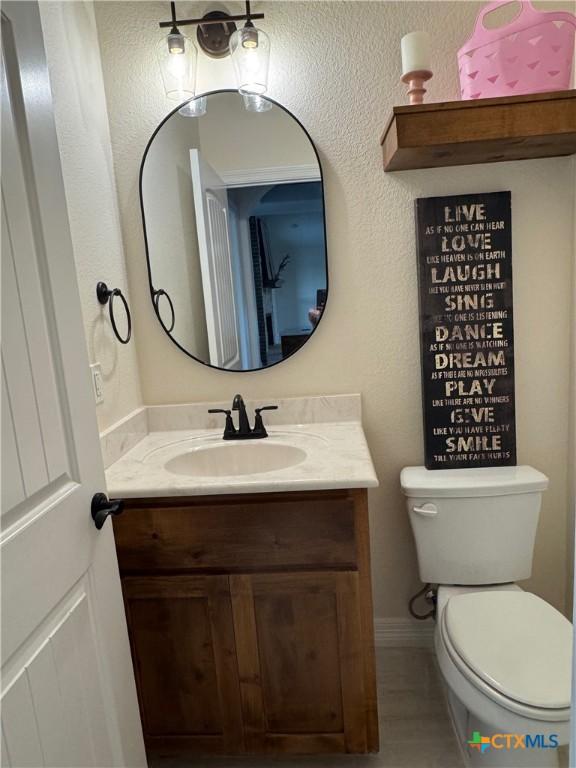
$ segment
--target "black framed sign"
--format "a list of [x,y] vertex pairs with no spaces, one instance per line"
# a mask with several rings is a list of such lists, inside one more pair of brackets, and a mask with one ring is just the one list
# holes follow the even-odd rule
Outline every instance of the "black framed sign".
[[425,448],[425,464],[428,469],[446,469],[516,464],[511,229],[511,192],[490,193],[416,199],[416,217]]

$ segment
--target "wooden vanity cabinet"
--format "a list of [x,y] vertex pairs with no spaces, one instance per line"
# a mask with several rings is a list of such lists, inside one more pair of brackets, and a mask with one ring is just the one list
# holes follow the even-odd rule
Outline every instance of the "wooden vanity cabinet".
[[364,753],[378,750],[378,736],[366,490],[126,500],[124,514],[113,521],[146,747],[176,754],[211,753]]

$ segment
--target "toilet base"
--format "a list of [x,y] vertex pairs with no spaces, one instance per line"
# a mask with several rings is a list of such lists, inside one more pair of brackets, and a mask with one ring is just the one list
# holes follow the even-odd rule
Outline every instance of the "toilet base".
[[[469,746],[468,741],[477,730],[482,736],[490,737],[502,732],[468,711],[451,690],[447,691],[450,716],[457,736],[466,765],[470,768],[535,768],[560,768],[560,756],[558,748],[553,748],[497,749],[491,746],[482,754],[479,749]],[[502,738],[497,743],[505,743]]]

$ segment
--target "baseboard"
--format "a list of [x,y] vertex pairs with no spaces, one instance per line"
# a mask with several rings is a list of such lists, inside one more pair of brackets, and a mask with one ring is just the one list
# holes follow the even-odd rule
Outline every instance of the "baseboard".
[[411,619],[393,618],[375,618],[374,624],[375,634],[375,647],[412,647],[433,648],[434,622],[430,619],[423,621],[416,621]]

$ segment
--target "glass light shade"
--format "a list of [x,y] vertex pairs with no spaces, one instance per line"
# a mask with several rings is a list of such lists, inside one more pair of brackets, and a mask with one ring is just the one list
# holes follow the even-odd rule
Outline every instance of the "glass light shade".
[[156,51],[167,98],[182,102],[194,96],[195,90],[197,50],[191,39],[179,33],[171,32],[168,36],[164,36],[157,44]]
[[269,38],[263,31],[252,26],[247,25],[235,31],[230,38],[230,46],[231,58],[235,69],[239,93],[245,94],[262,94],[266,92],[268,83],[269,57],[270,53],[270,43]]
[[187,117],[199,117],[205,115],[207,110],[207,96],[198,97],[190,101],[178,110],[180,115]]
[[256,112],[265,112],[271,110],[273,106],[273,103],[260,95],[251,93],[244,93],[243,98],[244,106],[247,111]]

